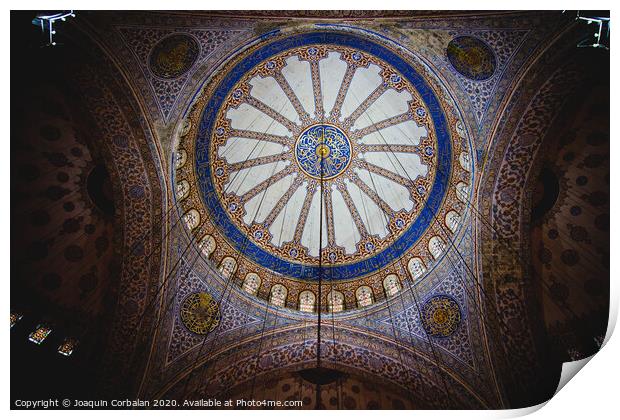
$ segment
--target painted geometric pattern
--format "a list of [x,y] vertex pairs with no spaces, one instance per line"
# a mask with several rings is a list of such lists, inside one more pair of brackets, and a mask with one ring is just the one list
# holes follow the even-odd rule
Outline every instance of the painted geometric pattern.
[[212,292],[216,295],[215,299],[224,308],[220,309],[221,319],[216,329],[206,336],[198,335],[189,331],[177,315],[178,311],[177,308],[181,305],[185,298],[193,293],[200,293],[208,290],[213,286],[209,286],[202,279],[193,272],[188,272],[186,266],[178,279],[179,284],[172,298],[174,301],[174,305],[167,305],[171,298],[167,296],[165,306],[171,306],[170,310],[174,315],[173,325],[167,357],[167,363],[173,361],[197,346],[201,346],[204,343],[207,349],[214,336],[216,338],[224,333],[230,334],[241,328],[262,324],[262,321],[238,309],[236,305],[230,301],[230,297],[228,293],[223,302],[219,293]]
[[527,34],[527,31],[519,30],[501,30],[499,31],[470,31],[450,32],[451,37],[457,37],[465,35],[478,38],[486,43],[491,49],[495,55],[496,61],[496,67],[494,73],[490,78],[483,80],[473,80],[464,76],[453,68],[446,55],[442,59],[442,64],[451,70],[456,76],[462,88],[469,98],[478,124],[481,122],[505,69],[516,52]]
[[[468,296],[473,289],[470,284],[467,291],[463,286],[463,282],[468,282],[468,277],[465,269],[461,264],[456,264],[458,272],[453,271],[425,298],[417,298],[420,308],[413,302],[404,310],[396,311],[389,317],[378,321],[395,328],[401,332],[401,337],[405,338],[411,335],[424,342],[431,341],[433,346],[440,347],[464,363],[472,367],[474,366],[474,359],[469,334],[468,318],[466,317]],[[454,333],[448,337],[431,337],[425,332],[418,312],[422,309],[423,300],[437,295],[447,295],[454,299],[458,304],[463,314],[458,327]]]
[[242,30],[227,30],[215,29],[193,30],[181,29],[177,31],[170,29],[123,27],[117,27],[118,30],[130,49],[137,59],[146,79],[150,84],[162,114],[166,121],[175,105],[176,100],[190,78],[192,73],[191,69],[178,77],[173,79],[164,79],[156,76],[150,69],[149,60],[151,52],[158,42],[172,34],[178,33],[191,35],[198,43],[201,48],[198,57],[192,68],[210,56],[212,52],[225,43],[233,41],[246,31]]
[[216,189],[224,202],[230,217],[244,233],[269,251],[289,260],[316,263],[320,247],[330,263],[351,261],[375,252],[392,243],[415,219],[427,198],[433,178],[436,158],[436,143],[428,111],[415,89],[387,64],[372,56],[344,48],[318,45],[288,51],[271,59],[237,83],[229,100],[222,109],[210,151],[214,165]]
[[[457,233],[470,189],[472,170],[469,147],[456,104],[442,93],[442,85],[419,61],[402,58],[394,49],[348,32],[285,33],[242,50],[241,57],[233,57],[196,98],[187,118],[188,124],[176,152],[180,159],[175,172],[177,198],[187,216],[193,216],[190,228],[199,241],[208,234],[218,244],[212,258],[218,263],[236,254],[240,280],[251,272],[262,280],[253,294],[263,298],[271,295],[273,285],[279,284],[287,288],[286,307],[298,307],[300,292],[309,291],[317,295],[318,263],[320,249],[326,280],[341,280],[335,291],[344,295],[345,310],[358,308],[356,290],[362,285],[373,284],[372,302],[384,299],[384,280],[388,274],[387,263],[400,256],[430,270],[443,251],[447,237]],[[397,281],[407,281],[408,274],[402,273]]]

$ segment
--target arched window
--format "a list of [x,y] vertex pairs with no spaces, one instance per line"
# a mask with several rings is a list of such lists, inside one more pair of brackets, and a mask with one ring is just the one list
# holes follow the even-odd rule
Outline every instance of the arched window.
[[418,257],[414,257],[409,260],[408,264],[408,268],[409,272],[413,279],[416,279],[420,277],[426,272],[426,268],[422,260]]
[[461,138],[466,138],[467,136],[467,135],[463,122],[460,120],[458,120],[455,125],[457,132]]
[[373,304],[373,294],[372,289],[368,286],[360,286],[356,291],[356,297],[357,303],[359,307],[364,307]]
[[259,288],[261,284],[261,280],[257,273],[248,273],[246,276],[242,285],[242,290],[252,295],[256,295]]
[[432,256],[436,259],[438,259],[445,250],[446,248],[444,241],[438,236],[435,236],[430,239],[428,244],[428,248]]
[[459,156],[459,160],[461,167],[465,170],[469,172],[471,169],[470,158],[469,154],[465,152],[461,152]]
[[456,186],[456,190],[457,196],[458,199],[463,202],[467,202],[468,201],[469,193],[469,186],[463,182],[459,182]]
[[316,301],[316,298],[313,292],[307,290],[303,291],[299,294],[299,310],[305,312],[314,312],[315,305]]
[[395,274],[391,274],[386,276],[383,283],[384,290],[387,297],[391,297],[398,293],[402,289],[398,276]]
[[452,210],[448,212],[447,213],[445,217],[445,222],[448,228],[454,233],[456,232],[460,223],[460,215],[455,211]]
[[211,254],[215,251],[216,247],[216,242],[213,236],[209,235],[205,235],[200,241],[198,244],[198,247],[206,258],[210,258]]
[[198,226],[200,222],[200,215],[196,209],[190,209],[183,217],[183,219],[185,223],[190,230],[192,230]]
[[187,154],[185,150],[183,149],[179,149],[175,154],[175,168],[177,169],[181,167],[185,164],[187,158]]
[[237,263],[235,259],[229,256],[226,256],[221,262],[219,267],[218,268],[221,273],[222,273],[223,277],[227,279],[231,278],[234,274],[237,268]]
[[272,286],[270,293],[270,303],[276,306],[283,307],[285,303],[288,292],[285,286],[280,284],[276,284]]
[[345,299],[344,294],[335,290],[333,290],[327,295],[328,310],[331,312],[342,312],[344,309],[344,303]]
[[177,185],[176,193],[178,201],[179,200],[183,200],[188,194],[190,190],[190,188],[189,183],[185,180],[181,180]]

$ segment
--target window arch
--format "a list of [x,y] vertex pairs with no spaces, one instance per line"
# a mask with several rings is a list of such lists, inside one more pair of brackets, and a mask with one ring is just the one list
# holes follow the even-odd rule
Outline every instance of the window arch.
[[470,155],[466,152],[461,152],[459,156],[459,162],[462,168],[467,171],[469,172],[471,169]]
[[397,294],[402,288],[399,278],[396,274],[390,274],[384,278],[383,284],[384,290],[387,297],[391,297]]
[[198,248],[202,251],[203,255],[208,259],[216,249],[216,242],[213,236],[209,235],[205,235],[200,241],[198,244]]
[[373,295],[372,289],[368,286],[361,286],[355,292],[357,303],[359,307],[364,307],[372,304],[374,300]]
[[445,250],[446,249],[445,242],[438,236],[434,236],[429,240],[428,247],[429,250],[434,259],[438,259]]
[[183,219],[185,223],[190,230],[192,230],[198,226],[200,222],[200,216],[199,212],[195,209],[190,209],[183,217]]
[[237,262],[233,257],[227,256],[222,260],[218,269],[220,271],[224,278],[228,279],[233,276],[237,268]]
[[276,284],[272,286],[270,293],[270,303],[276,306],[283,307],[285,303],[288,292],[285,286],[280,284]]
[[344,294],[335,290],[331,290],[327,297],[328,310],[335,313],[344,311],[344,305],[345,299]]
[[242,290],[252,295],[256,295],[261,284],[261,280],[258,274],[254,273],[248,273],[245,278],[242,285]]
[[460,182],[456,185],[456,189],[457,197],[458,199],[463,202],[467,202],[468,201],[469,193],[469,187],[466,183],[462,182]]
[[175,168],[177,169],[182,167],[185,163],[187,158],[187,154],[185,150],[183,149],[179,149],[175,154]]
[[420,277],[426,272],[426,268],[421,258],[418,257],[414,257],[409,260],[408,265],[408,270],[413,279],[416,279]]
[[450,211],[446,213],[445,219],[445,223],[452,233],[456,233],[457,230],[461,220],[460,216],[456,211],[452,210],[450,210]]
[[314,312],[315,308],[316,300],[314,293],[308,290],[304,290],[299,295],[299,310],[305,312]]
[[190,190],[190,186],[189,183],[185,180],[181,180],[177,185],[176,192],[177,198],[178,200],[182,200],[188,196]]

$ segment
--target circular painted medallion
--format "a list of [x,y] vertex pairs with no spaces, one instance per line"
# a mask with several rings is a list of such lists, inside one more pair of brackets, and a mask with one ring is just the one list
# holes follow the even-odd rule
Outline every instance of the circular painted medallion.
[[462,36],[454,38],[450,41],[447,47],[447,57],[454,68],[461,74],[470,79],[479,81],[488,79],[492,76],[496,68],[496,58],[491,48],[483,41],[477,38],[469,36]]
[[219,324],[221,316],[219,309],[219,305],[211,295],[205,292],[189,294],[182,302],[180,310],[181,319],[184,325],[191,331],[197,334],[204,335],[214,330]]
[[152,72],[158,77],[165,79],[174,79],[186,73],[193,65],[197,59],[200,51],[199,43],[193,37],[183,34],[175,34],[161,40],[154,46],[149,58],[149,65]]
[[461,321],[461,313],[458,303],[452,297],[445,295],[438,295],[429,299],[423,306],[421,311],[422,323],[424,329],[430,336],[437,337],[447,337],[453,334],[457,329]]
[[302,171],[307,175],[313,178],[326,180],[334,178],[343,173],[351,160],[351,147],[348,139],[341,129],[335,126],[327,124],[317,124],[305,129],[300,135],[295,146],[295,156],[297,163]]

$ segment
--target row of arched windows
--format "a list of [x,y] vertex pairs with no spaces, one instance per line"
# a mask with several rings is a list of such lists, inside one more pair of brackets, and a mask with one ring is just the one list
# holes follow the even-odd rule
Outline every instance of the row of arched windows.
[[[316,297],[312,291],[307,290],[300,293],[298,303],[298,310],[306,312],[314,312],[316,308]],[[397,274],[390,274],[383,280],[383,286],[386,297],[393,297],[403,288]],[[288,290],[284,285],[276,284],[271,288],[269,299],[270,303],[276,306],[285,306]],[[357,307],[364,307],[372,304],[375,300],[372,289],[368,286],[360,286],[355,293]],[[438,235],[431,237],[427,245],[430,254],[436,261],[446,251],[446,242]],[[237,270],[237,262],[232,256],[225,256],[217,268],[225,279],[232,278]],[[256,295],[261,285],[261,277],[255,273],[248,273],[242,284],[242,288],[247,294]],[[333,289],[327,296],[328,311],[339,312],[344,310],[344,294]],[[423,276],[427,269],[421,258],[413,257],[408,261],[407,268],[409,273],[414,280]],[[207,234],[198,242],[198,247],[206,258],[210,258],[216,248],[216,241],[214,237]],[[460,216],[455,210],[451,210],[446,213],[445,220],[446,225],[451,232],[456,232],[461,220]],[[182,218],[190,230],[196,228],[200,222],[200,215],[197,210],[191,209]],[[462,188],[468,194],[468,186],[460,182],[456,189]],[[179,190],[180,195],[185,194]]]

